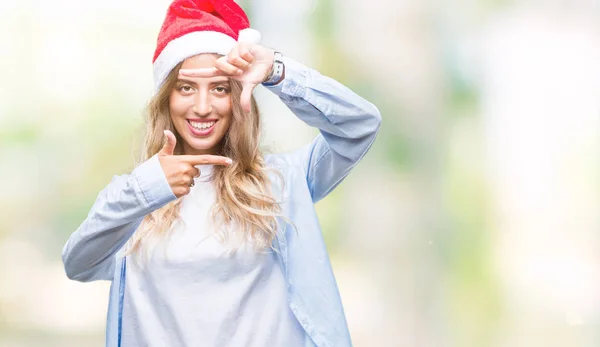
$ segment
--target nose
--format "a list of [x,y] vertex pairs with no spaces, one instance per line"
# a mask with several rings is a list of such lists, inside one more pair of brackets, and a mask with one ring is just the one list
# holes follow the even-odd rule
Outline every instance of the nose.
[[212,111],[212,106],[209,94],[207,91],[200,90],[196,94],[192,111],[200,116],[204,116],[209,115]]

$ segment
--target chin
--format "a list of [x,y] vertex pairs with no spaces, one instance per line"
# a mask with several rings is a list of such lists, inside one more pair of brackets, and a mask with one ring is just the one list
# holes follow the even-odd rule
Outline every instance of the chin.
[[217,147],[218,147],[216,143],[212,142],[200,141],[190,141],[192,142],[188,142],[189,146],[192,149],[197,151],[208,152],[216,152]]
[[189,148],[195,151],[200,152],[206,154],[214,154],[218,152],[220,148],[220,142],[213,139],[200,139],[192,137],[192,138],[186,140]]

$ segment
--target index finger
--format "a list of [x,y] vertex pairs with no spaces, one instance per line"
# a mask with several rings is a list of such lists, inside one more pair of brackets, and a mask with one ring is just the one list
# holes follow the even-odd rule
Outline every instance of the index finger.
[[214,155],[180,155],[179,157],[189,164],[194,165],[223,165],[227,166],[231,165],[232,161],[230,158],[222,156]]
[[204,78],[222,76],[228,76],[227,74],[220,70],[215,67],[210,67],[212,68],[190,69],[181,69],[179,70],[179,74],[189,77],[202,77]]

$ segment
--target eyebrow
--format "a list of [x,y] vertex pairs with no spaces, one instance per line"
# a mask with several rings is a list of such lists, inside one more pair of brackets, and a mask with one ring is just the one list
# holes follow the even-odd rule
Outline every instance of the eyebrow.
[[[230,82],[229,78],[225,77],[226,78],[220,78],[220,79],[209,82],[209,85],[215,85],[226,84],[230,84]],[[177,81],[177,83],[187,83],[196,86],[198,85],[198,83],[192,80],[184,78],[178,78]]]
[[186,83],[196,86],[197,84],[197,83],[191,80],[183,78],[178,78],[176,82],[177,83]]
[[212,85],[226,84],[230,84],[230,79],[226,77],[213,81],[209,83]]

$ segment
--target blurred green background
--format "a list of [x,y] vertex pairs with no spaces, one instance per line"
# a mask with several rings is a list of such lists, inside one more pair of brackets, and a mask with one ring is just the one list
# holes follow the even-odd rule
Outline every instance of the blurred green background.
[[[263,37],[263,42],[345,84],[381,108],[383,127],[370,153],[339,188],[317,205],[355,346],[381,346],[466,347],[597,346],[600,342],[600,90],[600,1],[592,0],[571,1],[467,0],[444,1],[392,0],[248,0],[240,2]],[[109,283],[80,284],[66,279],[60,257],[62,245],[87,214],[97,194],[115,174],[130,172],[140,143],[144,108],[152,93],[152,57],[156,40],[169,0],[44,1],[23,0],[0,3],[0,223],[0,346],[102,346]],[[264,150],[290,151],[308,142],[316,132],[300,122],[269,92],[259,87],[255,92],[264,116]]]

